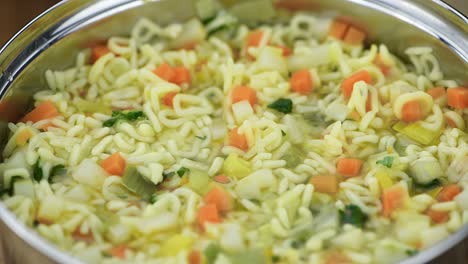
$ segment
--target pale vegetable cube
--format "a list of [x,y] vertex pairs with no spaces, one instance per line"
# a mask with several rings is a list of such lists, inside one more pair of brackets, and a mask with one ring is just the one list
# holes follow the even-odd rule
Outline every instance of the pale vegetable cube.
[[440,225],[438,226],[432,227],[424,230],[421,235],[421,240],[423,244],[423,247],[429,247],[442,240],[449,236],[449,234],[445,226],[444,225]]
[[107,231],[106,235],[108,239],[112,242],[116,244],[120,244],[125,242],[129,240],[131,236],[131,231],[129,227],[125,225],[121,224],[115,224],[117,225],[110,226]]
[[13,188],[13,191],[14,195],[19,195],[27,197],[33,199],[35,198],[35,193],[33,184],[31,180],[29,179],[23,179],[15,181]]
[[163,243],[160,249],[160,252],[162,256],[173,256],[177,255],[180,251],[189,249],[192,245],[194,241],[193,238],[184,235],[178,234],[171,237]]
[[226,159],[223,164],[223,171],[225,175],[231,177],[235,177],[239,179],[245,177],[251,173],[252,171],[251,166],[249,162],[241,158],[236,154],[229,154],[229,155]]
[[58,220],[61,215],[64,208],[64,204],[62,200],[57,197],[53,195],[50,195],[45,197],[40,204],[39,209],[37,214],[37,218],[41,220],[51,221],[55,221]]
[[456,196],[455,197],[454,199],[459,207],[464,210],[468,210],[468,188],[465,188],[463,191]]
[[275,190],[277,187],[277,180],[273,174],[271,170],[266,169],[262,169],[257,171],[242,179],[238,182],[235,188],[236,192],[241,198],[252,199],[260,199],[266,192]]
[[253,109],[248,100],[243,100],[232,105],[232,108],[235,120],[236,120],[237,124],[241,124],[243,121],[247,119],[254,114],[254,113]]
[[72,173],[72,177],[77,181],[97,189],[101,188],[104,181],[106,177],[106,172],[94,161],[90,159],[84,159],[80,164]]
[[240,226],[237,224],[225,224],[224,227],[224,231],[220,239],[220,244],[223,249],[229,252],[234,252],[243,250],[245,247]]
[[257,58],[256,65],[259,70],[266,71],[277,71],[283,74],[287,74],[288,70],[287,65],[285,58],[282,54],[282,50],[278,48],[274,47],[266,46],[260,52]]

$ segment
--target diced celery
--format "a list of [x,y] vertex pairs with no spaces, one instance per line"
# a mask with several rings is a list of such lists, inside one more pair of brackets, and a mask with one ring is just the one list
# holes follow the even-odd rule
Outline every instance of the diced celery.
[[20,195],[34,199],[35,197],[35,193],[33,183],[30,179],[21,178],[23,179],[16,180],[13,185],[13,191],[14,195]]
[[252,171],[251,166],[249,162],[241,158],[236,154],[229,154],[223,164],[223,171],[225,175],[231,177],[235,177],[239,179],[243,178],[252,173]]
[[386,238],[378,242],[377,243],[374,249],[374,253],[375,259],[379,259],[379,263],[385,264],[396,263],[408,257],[407,251],[408,252],[412,249],[404,243],[398,241]]
[[173,256],[177,255],[180,251],[185,250],[190,248],[194,242],[193,238],[184,235],[178,234],[171,237],[163,243],[160,249],[161,255],[164,256]]
[[151,198],[151,196],[156,190],[156,185],[147,179],[142,175],[138,172],[137,168],[133,166],[129,166],[124,173],[122,180],[123,184],[131,191],[140,196],[147,201]]
[[261,49],[259,54],[257,58],[256,65],[260,71],[277,71],[284,75],[288,72],[286,59],[282,54],[282,49],[275,47],[267,46]]
[[205,39],[206,35],[206,33],[205,29],[201,23],[198,19],[191,19],[183,25],[183,28],[179,35],[175,38],[171,44],[172,47],[177,49],[178,48],[182,48],[188,45],[192,45],[200,42]]
[[231,13],[238,18],[242,22],[246,23],[264,21],[274,17],[275,15],[275,10],[271,0],[250,0],[248,1],[243,1],[233,6],[230,10]]
[[254,249],[248,249],[228,255],[228,257],[231,262],[231,264],[259,264],[266,263],[266,257],[264,249],[260,248],[256,248]]
[[77,181],[84,184],[97,189],[100,189],[106,177],[106,173],[101,166],[100,166],[94,161],[90,159],[84,159],[72,173],[72,177]]
[[440,129],[436,131],[429,130],[421,126],[418,122],[407,124],[403,122],[399,122],[393,126],[393,129],[398,132],[419,143],[424,145],[428,145],[436,140],[437,136],[438,138],[442,132],[442,130]]
[[189,188],[190,188],[196,192],[201,195],[203,195],[208,191],[210,186],[209,184],[211,181],[209,176],[207,172],[202,171],[193,169],[191,169],[188,176],[188,184]]
[[381,169],[376,172],[375,176],[378,181],[379,185],[382,190],[384,190],[392,186],[393,185],[393,181],[388,174],[387,170],[385,169]]
[[214,0],[198,0],[196,4],[196,10],[199,18],[202,22],[208,21],[214,17],[215,17],[220,8],[219,4]]
[[293,146],[280,158],[286,161],[286,167],[290,168],[294,168],[303,162],[304,159],[306,155],[302,149],[301,149],[297,146]]
[[444,187],[437,187],[435,188],[434,188],[427,192],[427,194],[428,194],[435,199],[440,192],[443,188]]
[[411,177],[415,180],[415,183],[420,184],[427,184],[437,179],[442,177],[444,173],[440,165],[437,160],[433,159],[427,160],[420,160],[415,161],[410,164],[409,168]]
[[75,104],[78,109],[80,112],[91,113],[101,113],[108,114],[112,113],[112,109],[108,106],[104,105],[102,102],[96,101],[89,101],[78,98],[76,99],[75,100]]
[[277,186],[277,180],[274,175],[272,171],[267,169],[262,169],[256,171],[248,176],[238,181],[237,185],[236,185],[235,189],[239,197],[247,199],[264,199],[267,193],[276,190]]
[[260,227],[258,230],[259,238],[260,242],[264,245],[271,245],[273,242],[273,234],[271,226],[272,225],[268,223],[261,226]]
[[43,220],[51,221],[55,221],[61,216],[64,206],[63,200],[53,195],[48,195],[41,201],[37,214],[37,218]]

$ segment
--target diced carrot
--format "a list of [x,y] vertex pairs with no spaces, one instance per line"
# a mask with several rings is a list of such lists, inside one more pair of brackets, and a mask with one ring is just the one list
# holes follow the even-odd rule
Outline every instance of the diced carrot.
[[462,193],[462,190],[458,185],[454,184],[451,184],[444,186],[437,196],[437,200],[441,202],[443,202],[452,201],[456,195],[457,196],[461,191]]
[[352,262],[347,256],[342,253],[338,251],[335,251],[327,253],[325,259],[325,264],[351,264]]
[[262,39],[263,39],[264,33],[263,31],[257,30],[258,31],[254,31],[250,32],[247,36],[246,43],[246,48],[253,47],[257,47],[259,46]]
[[361,117],[359,113],[355,110],[354,110],[350,113],[349,113],[348,117],[353,120],[357,121],[361,119]]
[[442,223],[447,222],[449,219],[449,213],[446,211],[442,211],[434,210],[430,208],[424,213],[427,215],[431,218],[432,222],[439,224]]
[[328,35],[336,38],[341,40],[345,37],[345,33],[346,33],[350,25],[349,24],[342,21],[336,20],[334,20],[331,25],[329,29]]
[[310,73],[307,69],[303,69],[292,74],[290,81],[290,84],[291,90],[300,94],[307,95],[311,93],[314,87],[314,84]]
[[94,237],[91,231],[85,234],[81,233],[79,226],[78,228],[76,228],[72,234],[72,238],[76,241],[82,241],[88,244],[94,242]]
[[215,181],[219,183],[226,184],[230,183],[230,178],[225,175],[218,175],[213,177],[214,181]]
[[18,133],[16,136],[15,141],[18,146],[24,146],[33,135],[32,131],[30,129],[26,128],[25,128],[18,132]]
[[201,264],[201,255],[200,251],[196,250],[192,250],[188,256],[188,264]]
[[256,91],[250,87],[248,86],[238,86],[233,89],[233,90],[231,94],[232,102],[233,104],[244,100],[248,100],[252,107],[256,104],[257,100]]
[[163,96],[163,104],[169,107],[173,108],[173,100],[174,98],[177,94],[177,92],[171,92],[167,93],[167,94]]
[[221,187],[219,186],[215,186],[205,195],[204,200],[206,204],[215,204],[217,209],[222,213],[226,213],[231,210],[233,206],[232,199],[229,193]]
[[402,120],[405,122],[412,122],[420,120],[423,118],[422,113],[422,111],[420,103],[418,100],[412,100],[414,101],[409,101],[404,104],[402,108]]
[[119,152],[116,152],[101,162],[101,167],[111,175],[122,176],[124,172],[126,163],[125,159],[121,156]]
[[354,84],[359,81],[363,81],[371,85],[372,81],[372,80],[371,76],[367,70],[362,70],[357,72],[343,80],[341,87],[343,94],[346,99],[350,98],[353,90],[354,88]]
[[110,255],[116,258],[123,259],[127,258],[126,257],[126,255],[125,255],[128,248],[125,244],[121,244],[123,245],[116,246],[110,249]]
[[111,52],[107,45],[103,44],[104,45],[98,45],[92,48],[92,52],[91,59],[93,64],[100,58],[105,55]]
[[221,219],[217,208],[215,204],[207,204],[199,208],[199,209],[197,213],[197,222],[201,230],[204,230],[204,226],[206,222],[215,223],[220,223]]
[[312,176],[308,183],[310,183],[314,186],[314,190],[321,193],[332,194],[332,195],[337,193],[339,188],[338,183],[339,185],[339,180],[337,176],[333,175],[315,175],[317,176]]
[[337,163],[337,172],[342,175],[348,177],[354,177],[359,175],[362,165],[362,160],[353,158],[341,158]]
[[360,45],[365,40],[366,36],[366,34],[362,31],[356,28],[351,26],[346,32],[344,37],[343,40],[346,43],[353,45]]
[[382,191],[382,212],[383,216],[388,217],[392,216],[391,215],[395,210],[403,207],[408,196],[408,194],[407,190],[402,184],[398,183]]
[[36,221],[40,223],[40,224],[47,225],[51,225],[55,223],[51,220],[45,218],[37,217],[36,216]]
[[171,82],[174,80],[175,76],[175,72],[173,68],[168,64],[166,63],[162,63],[164,64],[159,65],[153,72],[159,77],[164,80]]
[[49,119],[53,118],[59,115],[59,113],[57,109],[52,102],[48,101],[45,101],[36,106],[33,110],[24,116],[20,121],[21,122],[26,122],[30,121],[34,123],[35,123],[42,120]]
[[276,47],[281,49],[282,51],[282,55],[286,57],[290,55],[291,55],[292,52],[290,48],[286,46],[282,45],[277,45]]
[[429,89],[426,92],[430,95],[431,95],[434,100],[435,100],[445,95],[446,91],[444,87],[437,87]]
[[447,89],[448,105],[454,108],[459,109],[463,109],[468,108],[468,88],[466,87],[458,87],[454,88],[451,88]]
[[190,72],[186,67],[181,66],[173,68],[175,75],[172,81],[174,83],[178,85],[186,84],[190,84],[191,80],[191,77]]
[[389,75],[391,71],[391,67],[385,64],[381,58],[382,57],[378,54],[377,54],[373,62],[381,71],[384,75],[384,76],[388,76]]
[[242,134],[239,134],[238,132],[238,128],[234,128],[234,129],[230,131],[229,136],[229,145],[240,149],[246,151],[248,150],[248,145],[246,137]]

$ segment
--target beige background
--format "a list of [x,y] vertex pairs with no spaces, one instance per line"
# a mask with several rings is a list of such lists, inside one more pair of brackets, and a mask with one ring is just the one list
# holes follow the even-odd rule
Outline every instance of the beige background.
[[[59,1],[56,0],[0,0],[0,45],[2,45],[22,27],[37,15]],[[464,245],[460,245],[457,250],[449,254],[439,261],[440,263],[449,262],[456,264],[468,263],[468,241],[465,241]],[[445,0],[464,14],[468,14],[468,0]],[[0,264],[5,263],[2,256],[2,248],[0,244]]]

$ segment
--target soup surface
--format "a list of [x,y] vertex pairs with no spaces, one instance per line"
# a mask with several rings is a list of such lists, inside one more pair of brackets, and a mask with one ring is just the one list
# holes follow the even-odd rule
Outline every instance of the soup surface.
[[366,38],[364,29],[332,17],[318,14],[277,12],[275,22],[247,26],[242,22],[254,10],[261,18],[273,11],[260,5],[221,10],[210,1],[200,1],[199,16],[181,24],[159,25],[142,18],[127,37],[115,36],[78,54],[74,67],[64,70],[46,70],[45,75],[49,88],[34,94],[34,109],[17,122],[7,124],[11,132],[3,153],[4,161],[0,166],[1,200],[19,219],[58,247],[89,263],[326,263],[393,263],[413,255],[447,237],[468,222],[468,89],[445,77],[430,47],[411,47],[406,50],[408,64],[396,57],[382,44],[363,45]]

